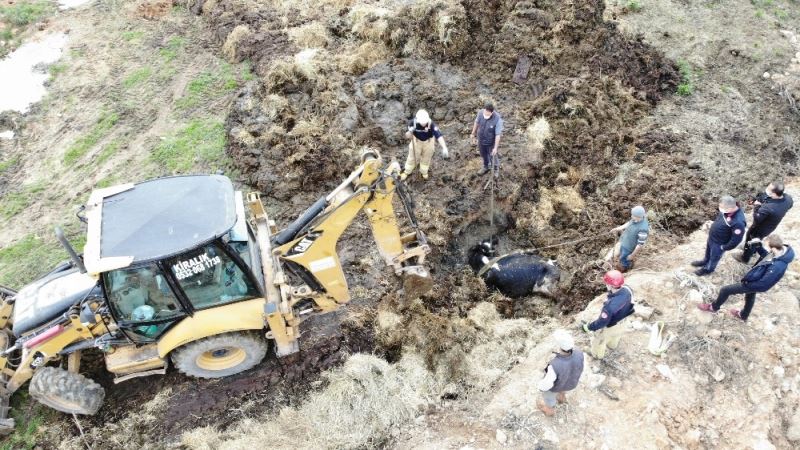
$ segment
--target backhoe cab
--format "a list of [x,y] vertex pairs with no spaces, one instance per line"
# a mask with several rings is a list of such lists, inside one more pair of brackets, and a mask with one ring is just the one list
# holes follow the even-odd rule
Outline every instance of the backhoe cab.
[[[278,357],[298,352],[299,324],[312,314],[333,311],[350,300],[348,286],[335,248],[339,238],[360,211],[366,212],[381,258],[403,278],[406,295],[416,296],[430,288],[430,278],[423,264],[429,248],[416,223],[410,199],[396,179],[400,167],[395,162],[385,168],[377,151],[365,152],[360,166],[333,191],[315,203],[280,233],[274,228],[257,193],[243,197],[225,176],[213,175],[171,177],[95,190],[85,207],[88,229],[82,258],[63,240],[73,259],[17,292],[0,287],[0,382],[0,431],[11,432],[14,420],[6,418],[9,396],[30,379],[30,396],[55,409],[69,413],[94,414],[104,398],[103,388],[79,373],[81,351],[95,347],[104,353],[106,366],[118,382],[135,377],[165,373],[169,359],[184,374],[204,378],[224,377],[258,365],[268,351],[267,338],[274,340]],[[397,191],[411,231],[401,235],[392,202]]]

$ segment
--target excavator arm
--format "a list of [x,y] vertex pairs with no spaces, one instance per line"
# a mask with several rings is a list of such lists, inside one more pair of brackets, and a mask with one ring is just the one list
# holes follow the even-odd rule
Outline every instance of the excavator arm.
[[[384,169],[379,153],[368,150],[362,157],[362,164],[331,193],[316,202],[285,230],[270,236],[268,243],[264,233],[270,223],[256,194],[251,194],[248,198],[259,232],[259,242],[263,260],[268,260],[264,267],[267,289],[267,319],[272,337],[276,340],[279,356],[295,351],[299,320],[293,309],[298,303],[310,300],[313,304],[311,312],[332,312],[350,300],[349,288],[336,248],[342,234],[362,210],[367,216],[378,251],[385,263],[404,279],[405,297],[416,297],[429,290],[432,285],[428,272],[423,265],[426,256],[430,249],[422,232],[417,225],[410,199],[396,178],[400,166],[395,162]],[[398,192],[411,231],[402,235],[392,201]],[[304,282],[299,286],[288,286],[283,266]],[[310,312],[308,308],[300,313]]]

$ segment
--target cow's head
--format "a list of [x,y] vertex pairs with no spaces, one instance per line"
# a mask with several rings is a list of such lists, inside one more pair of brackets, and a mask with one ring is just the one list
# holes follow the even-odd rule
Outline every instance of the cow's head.
[[553,297],[558,293],[558,286],[561,276],[560,268],[556,264],[555,260],[551,259],[546,261],[543,267],[543,272],[541,277],[537,282],[534,291],[548,296]]
[[493,258],[497,256],[497,249],[499,242],[497,236],[493,236],[489,239],[485,239],[474,245],[468,249],[467,258],[468,256],[468,263],[475,273],[476,273]]

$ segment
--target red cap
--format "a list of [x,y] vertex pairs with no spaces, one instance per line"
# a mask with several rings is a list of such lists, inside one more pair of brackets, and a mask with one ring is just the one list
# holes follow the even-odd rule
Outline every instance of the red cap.
[[620,271],[616,270],[611,270],[606,272],[603,278],[604,283],[614,288],[620,288],[624,283],[624,279],[623,275]]

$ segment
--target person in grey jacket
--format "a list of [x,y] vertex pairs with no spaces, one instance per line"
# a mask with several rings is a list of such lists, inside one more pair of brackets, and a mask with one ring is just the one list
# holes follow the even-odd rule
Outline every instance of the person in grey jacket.
[[635,206],[631,211],[631,219],[624,224],[613,229],[613,231],[621,234],[619,241],[620,245],[619,264],[622,273],[632,268],[634,260],[637,258],[649,235],[649,224],[646,217],[646,212],[643,206]]
[[584,366],[584,354],[580,349],[574,348],[574,340],[568,331],[561,329],[554,332],[553,337],[557,347],[554,358],[549,363],[545,370],[545,377],[537,384],[542,396],[537,402],[538,407],[546,416],[552,416],[555,412],[556,403],[566,403],[566,392],[575,389],[580,379]]
[[473,145],[477,145],[483,161],[483,168],[479,171],[479,175],[483,175],[489,172],[490,168],[494,169],[494,176],[499,177],[499,157],[498,148],[503,130],[503,120],[500,115],[496,112],[492,103],[486,103],[483,109],[478,112],[471,134]]

